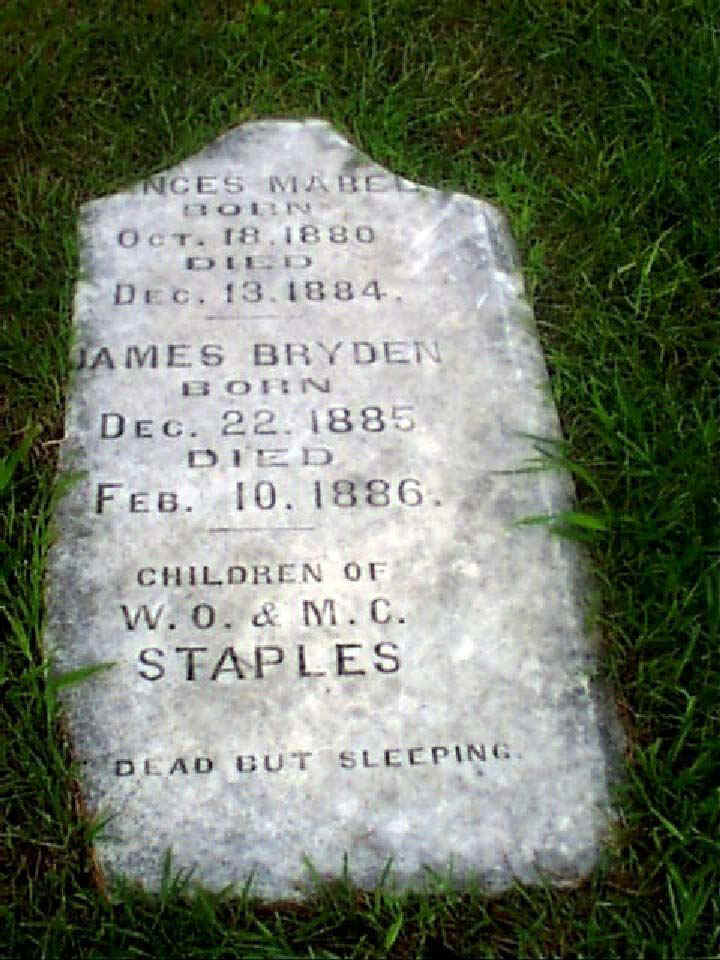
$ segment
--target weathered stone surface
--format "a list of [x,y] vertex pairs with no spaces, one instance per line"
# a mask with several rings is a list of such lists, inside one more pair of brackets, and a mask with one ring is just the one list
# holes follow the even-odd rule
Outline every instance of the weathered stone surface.
[[88,805],[109,818],[97,850],[103,869],[157,886],[164,851],[206,886],[242,885],[252,870],[255,893],[296,897],[306,876],[303,856],[323,875],[339,874],[345,852],[354,880],[372,885],[391,856],[397,881],[420,884],[425,866],[502,887],[514,877],[572,879],[592,868],[608,812],[606,722],[591,680],[595,656],[583,622],[586,592],[577,555],[542,526],[516,526],[515,519],[567,508],[569,479],[552,472],[513,473],[536,453],[529,435],[557,436],[556,414],[546,391],[546,374],[508,229],[497,210],[480,200],[414,185],[377,166],[320,120],[245,124],[170,171],[83,208],[85,275],[76,292],[76,371],[68,410],[63,465],[81,477],[61,506],[50,571],[48,647],[62,671],[109,661],[115,665],[69,691],[66,704]]

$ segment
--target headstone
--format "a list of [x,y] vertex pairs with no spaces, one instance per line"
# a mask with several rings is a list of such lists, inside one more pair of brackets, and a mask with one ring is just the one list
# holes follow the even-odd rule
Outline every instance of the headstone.
[[596,655],[584,619],[587,596],[581,557],[543,525],[518,525],[520,518],[560,512],[570,505],[570,479],[553,471],[521,470],[537,455],[533,438],[559,435],[543,361],[508,228],[497,209],[475,198],[416,185],[373,163],[322,120],[258,122],[237,128],[185,162],[83,208],[84,274],[75,298],[76,345],[62,466],[80,477],[61,505],[50,569],[48,647],[60,671],[112,664],[66,690],[65,705],[87,807],[107,821],[96,845],[100,869],[158,887],[164,854],[209,889],[253,880],[253,893],[271,898],[301,896],[309,859],[320,876],[339,876],[346,853],[351,878],[372,886],[392,859],[391,874],[400,886],[421,884],[427,868],[500,888],[517,879],[573,880],[591,870],[607,826],[609,757],[604,714],[592,680]]

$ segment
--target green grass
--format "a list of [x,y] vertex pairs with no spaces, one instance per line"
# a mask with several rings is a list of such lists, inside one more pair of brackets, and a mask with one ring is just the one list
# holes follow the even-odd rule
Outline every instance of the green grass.
[[[0,604],[5,641],[0,650],[1,763],[0,956],[57,957],[661,957],[720,956],[720,363],[718,226],[720,10],[711,0],[496,0],[389,0],[265,3],[10,0],[0,13],[2,238],[0,365]],[[53,689],[42,657],[43,573],[52,505],[58,493],[54,465],[67,381],[72,286],[77,269],[75,226],[78,205],[177,161],[232,125],[260,116],[323,116],[381,163],[414,180],[481,195],[507,208],[520,247],[578,492],[578,512],[595,519],[581,527],[602,592],[603,667],[614,686],[628,736],[627,770],[619,798],[622,814],[613,849],[591,879],[577,890],[520,889],[492,899],[477,891],[457,892],[433,877],[424,893],[396,897],[388,888],[364,894],[346,881],[319,886],[312,902],[293,908],[209,895],[187,902],[171,867],[159,898],[124,889],[110,901],[98,890],[90,850],[93,827],[83,816]]]

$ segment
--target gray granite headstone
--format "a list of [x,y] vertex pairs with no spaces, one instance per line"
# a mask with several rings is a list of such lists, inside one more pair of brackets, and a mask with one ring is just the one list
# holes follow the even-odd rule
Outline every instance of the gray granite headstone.
[[83,208],[84,278],[77,287],[75,365],[61,466],[79,477],[61,506],[50,569],[48,647],[59,671],[112,663],[66,693],[65,705],[87,807],[107,820],[96,847],[100,869],[157,887],[164,853],[213,889],[254,879],[253,892],[266,897],[298,897],[308,876],[304,858],[323,876],[339,875],[346,853],[353,880],[371,886],[391,859],[398,884],[421,884],[426,867],[500,888],[515,879],[573,880],[591,870],[607,826],[609,757],[601,702],[593,684],[594,651],[584,620],[587,597],[580,558],[542,525],[517,525],[519,518],[562,511],[570,504],[570,479],[550,471],[516,472],[536,456],[532,436],[558,436],[557,420],[511,237],[499,211],[478,199],[419,186],[381,168],[320,120],[259,122],[240,126],[182,164]]

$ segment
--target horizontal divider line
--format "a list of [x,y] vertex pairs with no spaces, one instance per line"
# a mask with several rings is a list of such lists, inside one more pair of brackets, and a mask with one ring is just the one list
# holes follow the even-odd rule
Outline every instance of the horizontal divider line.
[[[307,313],[300,313],[296,314],[292,313],[266,314],[255,315],[249,314],[209,314],[205,315],[205,319],[210,321],[215,320],[233,320],[278,319],[290,320],[311,319],[317,319],[320,315],[321,311],[314,311],[312,317],[309,318]],[[335,308],[328,308],[327,313],[329,316]]]
[[233,528],[229,527],[209,528],[209,532],[213,533],[236,532],[263,531],[312,531],[316,529],[314,526],[295,526],[291,527],[247,527]]
[[221,315],[216,314],[212,315],[206,315],[206,320],[225,320],[260,319],[278,319],[282,317],[282,314],[247,315],[236,314],[230,315]]

